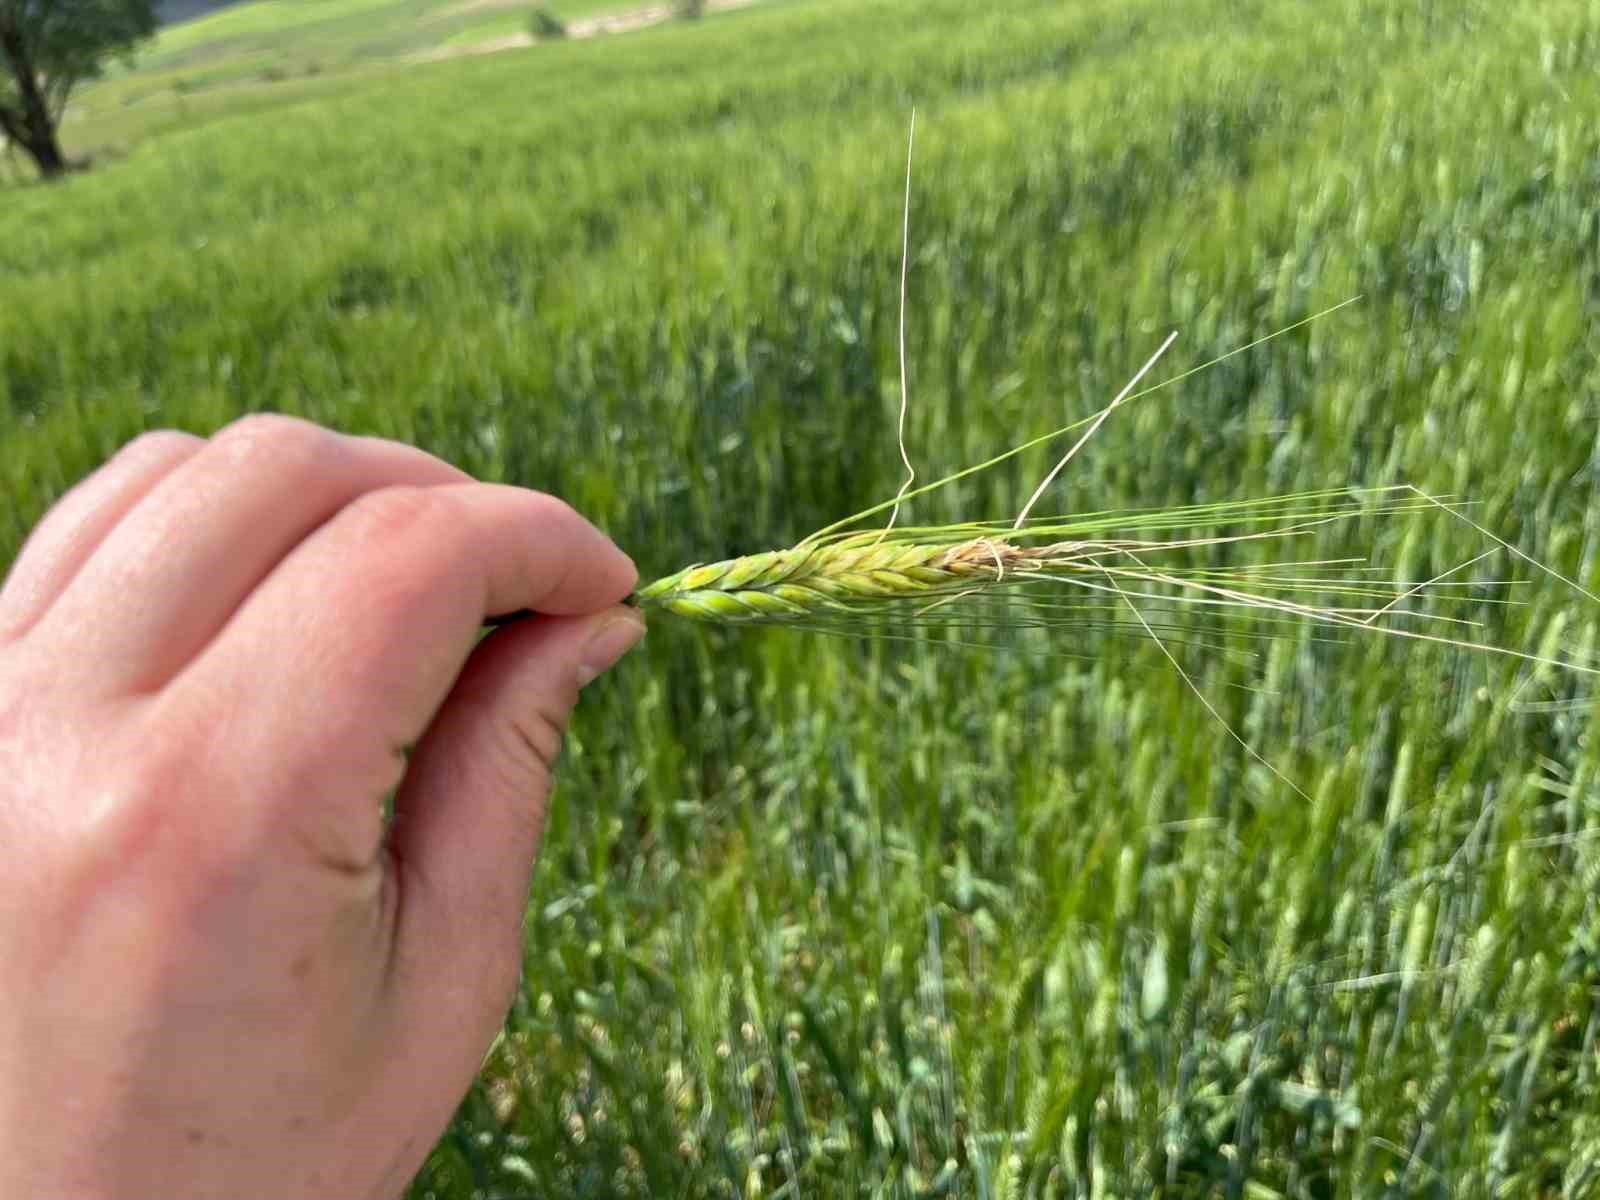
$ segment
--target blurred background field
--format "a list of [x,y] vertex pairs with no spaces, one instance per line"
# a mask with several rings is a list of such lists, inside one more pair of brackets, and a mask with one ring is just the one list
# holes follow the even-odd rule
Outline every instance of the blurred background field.
[[[64,132],[80,154],[115,157],[142,138],[232,115],[269,110],[291,102],[342,94],[429,61],[516,48],[555,36],[589,37],[617,26],[649,26],[674,15],[674,0],[636,5],[624,0],[416,0],[234,0],[199,16],[169,25],[139,54],[134,67],[113,67],[110,80],[81,95],[70,110]],[[752,0],[712,0],[709,8],[739,7]]]
[[[1183,335],[1159,377],[1360,293],[1356,305],[1119,412],[1057,485],[1058,510],[1142,507],[1404,482],[1470,499],[1475,521],[1600,591],[1600,6],[1590,3],[1006,0],[786,0],[628,34],[420,63],[410,56],[466,30],[435,0],[269,0],[169,30],[135,67],[87,91],[63,136],[98,163],[62,185],[0,192],[0,564],[60,492],[143,428],[209,431],[248,410],[274,409],[416,443],[482,476],[555,491],[595,518],[652,574],[790,542],[895,491],[895,330],[906,119],[920,112],[910,269],[908,448],[927,478],[978,460],[1102,406],[1172,327]],[[660,619],[640,655],[587,695],[571,739],[528,921],[526,987],[480,1079],[413,1196],[1588,1196],[1600,1189],[1600,763],[1590,685],[1573,676],[1425,646],[1264,627],[1250,655],[1186,652],[1196,680],[1229,723],[1310,795],[1295,795],[1238,749],[1147,639],[1025,633],[985,649],[709,630]],[[1477,575],[1518,581],[1515,606],[1472,605],[1483,638],[1531,652],[1593,652],[1600,607],[1503,554]],[[1317,554],[1367,554],[1395,578],[1423,579],[1491,547],[1459,523],[1421,516],[1327,531]],[[918,509],[917,520],[1011,516],[1049,463],[1043,450]]]

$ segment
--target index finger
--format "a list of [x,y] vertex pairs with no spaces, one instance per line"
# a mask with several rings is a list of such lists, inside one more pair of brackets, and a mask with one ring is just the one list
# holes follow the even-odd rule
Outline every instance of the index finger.
[[231,759],[264,764],[297,791],[350,796],[353,803],[370,805],[398,780],[401,749],[417,741],[448,694],[488,616],[524,609],[543,614],[576,615],[599,611],[625,598],[638,578],[632,563],[605,535],[561,501],[537,492],[500,485],[470,483],[419,488],[389,488],[365,494],[295,548],[248,597],[222,632],[173,684],[175,691],[199,698],[214,720],[226,721]]

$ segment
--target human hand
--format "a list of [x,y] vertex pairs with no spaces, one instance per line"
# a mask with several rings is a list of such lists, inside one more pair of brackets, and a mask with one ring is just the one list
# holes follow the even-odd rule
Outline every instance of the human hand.
[[[541,838],[552,764],[580,685],[621,656],[644,631],[637,614],[619,605],[637,579],[629,559],[561,502],[534,492],[483,484],[409,446],[337,435],[286,417],[243,419],[208,441],[170,432],[138,439],[61,501],[32,534],[0,595],[0,1196],[49,1197],[396,1197],[417,1170],[478,1068],[517,987],[527,880]],[[543,615],[477,639],[484,616],[527,608]],[[381,805],[392,793],[396,817],[386,831]]]

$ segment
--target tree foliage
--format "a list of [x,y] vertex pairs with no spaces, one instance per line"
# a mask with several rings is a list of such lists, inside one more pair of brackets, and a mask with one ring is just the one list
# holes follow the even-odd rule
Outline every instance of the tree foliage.
[[55,175],[66,167],[55,135],[72,92],[81,84],[98,76],[110,58],[127,54],[158,27],[155,0],[0,0],[0,132],[30,155],[45,175]]

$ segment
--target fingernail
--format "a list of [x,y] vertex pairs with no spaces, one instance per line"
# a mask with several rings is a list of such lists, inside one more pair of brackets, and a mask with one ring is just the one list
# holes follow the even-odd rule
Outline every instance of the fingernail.
[[638,616],[620,616],[607,622],[594,632],[582,653],[577,677],[579,688],[584,687],[610,668],[640,641],[646,632],[644,622]]

